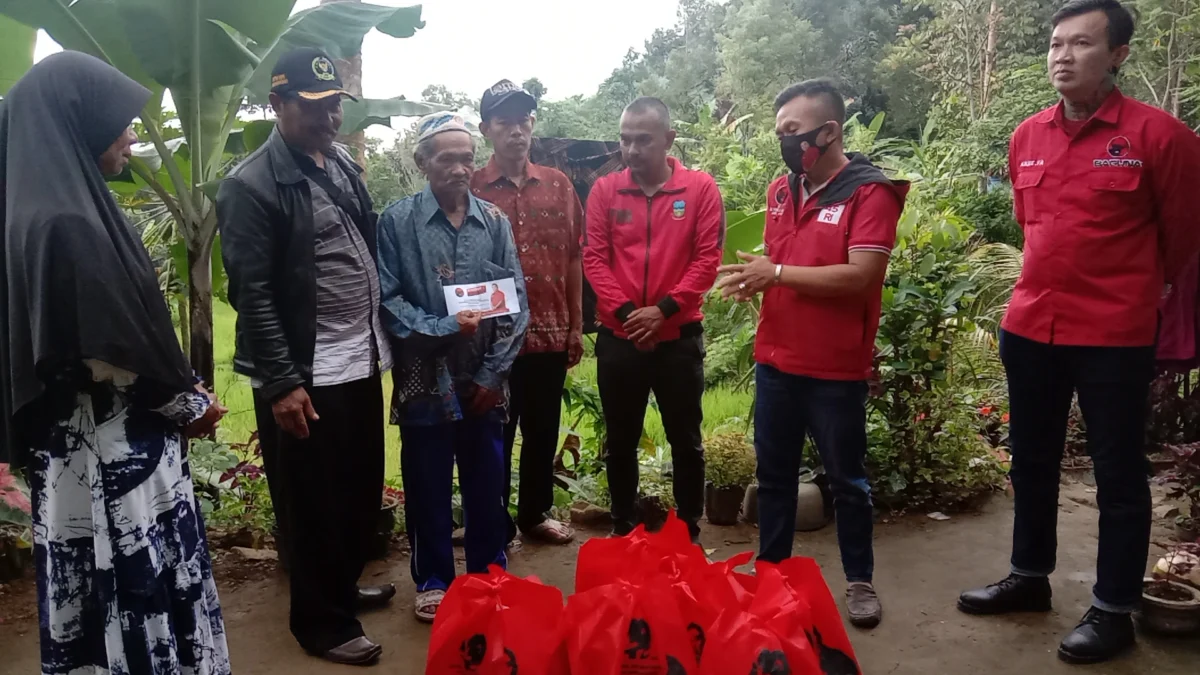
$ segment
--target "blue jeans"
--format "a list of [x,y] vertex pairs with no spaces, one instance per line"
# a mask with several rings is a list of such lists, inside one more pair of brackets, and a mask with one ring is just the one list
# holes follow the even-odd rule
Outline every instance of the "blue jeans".
[[756,369],[755,444],[757,459],[760,541],[760,559],[776,563],[792,556],[800,472],[806,435],[811,435],[826,471],[833,495],[839,545],[845,575],[849,582],[871,582],[873,573],[873,512],[870,488],[865,467],[866,449],[866,403],[867,387],[866,381],[831,381],[787,374],[761,363]]
[[1154,373],[1155,347],[1080,347],[1043,344],[1002,331],[999,349],[1007,374],[1011,411],[1010,438],[1013,458],[1010,473],[1014,491],[1015,509],[1011,570],[1021,576],[1048,576],[1056,567],[1058,501],[1060,470],[1072,397],[1076,391],[1087,432],[1087,450],[1093,462],[1100,519],[1096,585],[1093,589],[1093,604],[1104,611],[1128,613],[1139,605],[1151,533],[1152,505],[1148,479],[1150,467],[1144,452],[1144,432],[1150,384]]
[[457,459],[466,531],[465,548],[468,573],[484,573],[490,564],[507,565],[505,552],[509,520],[505,506],[504,427],[495,415],[469,419],[431,426],[401,425],[401,462],[406,501],[405,510],[407,531],[412,553],[410,567],[418,592],[448,588],[456,575],[452,540],[454,526],[452,517],[453,469]]

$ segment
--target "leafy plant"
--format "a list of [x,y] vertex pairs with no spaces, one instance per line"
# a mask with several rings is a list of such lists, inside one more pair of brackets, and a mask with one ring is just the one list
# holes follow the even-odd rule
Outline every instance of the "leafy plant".
[[1187,504],[1187,513],[1181,516],[1182,524],[1190,526],[1200,522],[1200,442],[1183,445],[1170,445],[1166,447],[1174,459],[1173,467],[1160,479],[1167,484],[1169,497],[1173,499],[1184,499]]
[[[43,29],[64,48],[85,52],[106,61],[151,90],[152,96],[139,118],[152,147],[136,152],[130,163],[132,174],[113,184],[117,190],[152,192],[173,220],[185,254],[175,273],[187,280],[190,358],[194,369],[210,384],[214,376],[212,299],[214,272],[213,247],[217,234],[216,211],[212,198],[217,181],[235,155],[248,151],[251,139],[264,140],[272,122],[253,122],[243,128],[238,115],[247,96],[261,104],[270,87],[270,72],[281,54],[293,46],[321,46],[333,59],[346,59],[360,52],[364,35],[374,28],[394,37],[411,37],[422,25],[419,7],[396,8],[343,2],[322,5],[290,16],[295,0],[258,0],[254,2],[187,2],[131,0],[72,2],[65,0],[0,0],[0,14],[29,27]],[[387,115],[426,113],[439,108],[401,100],[375,101],[347,102],[342,133],[352,133],[370,123],[386,122]],[[183,130],[183,137],[168,141],[164,134],[163,93],[169,92]]]
[[29,487],[19,475],[13,472],[8,464],[0,463],[0,524],[10,524],[24,528],[31,526],[32,505],[30,499]]
[[747,487],[755,480],[756,459],[753,445],[744,433],[722,433],[711,437],[705,441],[705,468],[706,480],[712,483],[716,488],[735,487]]

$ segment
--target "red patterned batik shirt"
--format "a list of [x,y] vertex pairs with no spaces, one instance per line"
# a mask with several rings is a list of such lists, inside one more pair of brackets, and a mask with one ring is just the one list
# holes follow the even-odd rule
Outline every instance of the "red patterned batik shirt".
[[579,199],[569,179],[559,170],[529,163],[526,180],[521,188],[502,175],[493,158],[485,168],[475,173],[471,183],[472,192],[478,198],[497,205],[510,220],[521,264],[525,277],[530,316],[523,349],[524,353],[567,352],[570,329],[570,299],[566,290],[569,266],[580,259],[580,244],[584,215]]

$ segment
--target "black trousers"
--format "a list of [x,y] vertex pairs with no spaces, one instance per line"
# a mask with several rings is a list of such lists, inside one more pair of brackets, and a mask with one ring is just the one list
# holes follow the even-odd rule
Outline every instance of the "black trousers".
[[638,522],[639,447],[650,392],[654,392],[671,452],[674,471],[674,495],[679,517],[686,522],[694,537],[699,534],[699,521],[703,512],[705,467],[701,428],[703,416],[701,402],[704,390],[704,343],[702,334],[690,334],[677,340],[659,343],[653,351],[639,351],[632,342],[601,332],[596,342],[597,378],[607,431],[606,458],[615,534],[627,534]]
[[522,438],[519,472],[518,515],[509,532],[509,541],[515,536],[515,530],[527,531],[543,523],[553,505],[553,464],[558,446],[563,389],[567,371],[568,355],[564,352],[523,354],[514,361],[509,383],[510,393],[509,420],[505,427],[505,483],[506,505],[511,502],[511,483],[512,453],[516,434],[519,426]]
[[1015,495],[1012,572],[1026,576],[1047,576],[1056,566],[1058,500],[1060,469],[1072,396],[1076,391],[1086,427],[1088,453],[1093,461],[1100,515],[1097,572],[1093,604],[1106,611],[1129,612],[1139,603],[1149,548],[1152,510],[1148,462],[1143,449],[1148,395],[1154,369],[1155,347],[1115,348],[1046,345],[1005,332],[1001,336],[1001,356],[1007,372],[1011,410],[1012,482]]
[[368,560],[370,536],[378,521],[384,476],[384,426],[381,378],[377,376],[330,387],[307,387],[319,420],[309,422],[310,437],[300,441],[277,427],[267,401],[256,398],[260,437],[264,451],[264,464],[272,464],[268,479],[276,509],[291,561],[290,587],[291,593],[290,628],[301,647],[313,653],[322,653],[364,634],[356,615],[357,582]]

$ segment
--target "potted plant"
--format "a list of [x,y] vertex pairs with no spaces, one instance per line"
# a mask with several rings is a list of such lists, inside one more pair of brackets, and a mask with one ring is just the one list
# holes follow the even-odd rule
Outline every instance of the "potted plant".
[[756,463],[753,446],[743,433],[717,434],[705,443],[706,475],[705,505],[708,522],[715,525],[735,525],[738,520],[746,490],[755,478]]
[[371,545],[371,559],[381,560],[386,558],[390,549],[392,536],[395,532],[398,520],[397,513],[404,503],[405,497],[402,490],[386,485],[383,490],[381,508],[379,516]]
[[1173,467],[1160,479],[1168,486],[1168,496],[1174,499],[1181,499],[1184,503],[1184,512],[1177,517],[1175,523],[1177,540],[1186,543],[1194,543],[1200,536],[1200,442],[1180,445],[1166,445],[1165,449],[1173,459]]
[[1186,544],[1168,549],[1168,555],[1156,565],[1153,576],[1144,579],[1142,606],[1139,611],[1139,621],[1148,629],[1167,635],[1186,635],[1200,632],[1200,590],[1188,583],[1196,565],[1196,554],[1200,552],[1200,545]]
[[11,472],[8,464],[0,464],[0,583],[21,577],[32,560],[31,514],[32,510],[28,489],[21,477]]

